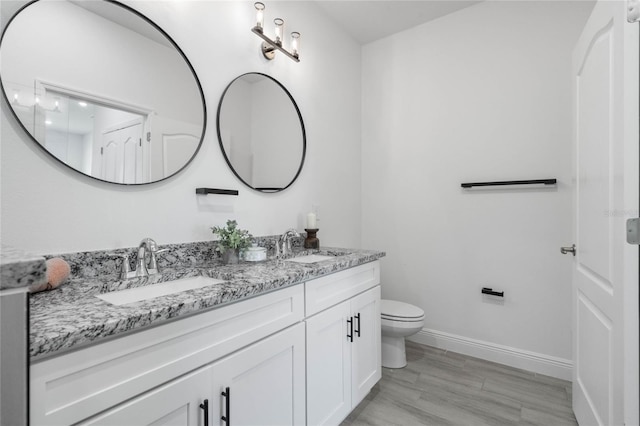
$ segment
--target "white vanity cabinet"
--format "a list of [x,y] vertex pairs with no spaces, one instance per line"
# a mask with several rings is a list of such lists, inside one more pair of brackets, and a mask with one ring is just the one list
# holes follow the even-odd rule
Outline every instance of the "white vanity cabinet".
[[159,387],[88,420],[80,425],[170,425],[174,426],[227,425],[304,425],[305,405],[304,395],[305,387],[304,325],[299,323],[194,372]]
[[[179,413],[194,413],[205,398],[210,402],[210,425],[225,424],[214,421],[211,409],[220,403],[220,396],[215,388],[215,377],[208,371],[223,372],[215,362],[239,358],[245,353],[260,351],[251,347],[274,349],[272,345],[280,345],[283,352],[295,352],[295,357],[288,359],[295,363],[286,367],[286,374],[295,374],[295,380],[289,380],[287,384],[304,382],[304,351],[301,360],[298,352],[304,350],[304,331],[300,332],[304,315],[304,296],[303,285],[296,285],[131,334],[52,358],[32,363],[30,370],[30,425],[68,425],[82,421],[112,424],[147,424],[146,420],[159,420],[175,413],[177,419],[182,419]],[[118,419],[135,414],[140,423],[134,421],[118,422],[109,418]],[[194,393],[181,390],[186,381],[199,391]],[[196,421],[193,414],[188,414],[187,424]],[[153,413],[146,407],[156,407],[161,411]],[[268,346],[263,342],[277,342]],[[289,326],[297,330],[291,333]],[[301,391],[304,396],[304,384]]]
[[189,316],[53,357],[32,362],[30,369],[30,425],[198,425],[292,425],[339,424],[370,390],[381,376],[380,343],[380,279],[379,262],[375,261],[299,284]]
[[[379,263],[374,262],[305,283],[307,315],[306,323],[307,343],[307,422],[309,426],[339,424],[366,395],[381,376],[381,349]],[[335,298],[337,292],[341,297]]]

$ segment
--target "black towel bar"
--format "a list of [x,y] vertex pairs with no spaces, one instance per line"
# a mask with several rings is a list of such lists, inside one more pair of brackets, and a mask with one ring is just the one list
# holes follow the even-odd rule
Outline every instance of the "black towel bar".
[[493,291],[491,288],[487,288],[485,287],[483,288],[482,289],[482,294],[492,295],[493,296],[504,297],[504,291],[502,292]]
[[555,178],[553,179],[522,180],[506,181],[483,182],[467,183],[462,183],[461,186],[463,188],[468,188],[486,186],[497,186],[520,185],[530,185],[535,184],[554,185],[558,182]]
[[203,195],[211,194],[228,195],[236,195],[236,197],[239,193],[238,190],[221,189],[209,188],[196,188],[196,194]]

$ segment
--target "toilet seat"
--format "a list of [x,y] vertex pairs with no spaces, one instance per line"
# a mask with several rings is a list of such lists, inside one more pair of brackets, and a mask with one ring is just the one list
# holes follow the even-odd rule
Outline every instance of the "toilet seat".
[[381,299],[381,318],[384,320],[404,322],[419,322],[424,320],[424,311],[418,307],[407,303],[391,300]]

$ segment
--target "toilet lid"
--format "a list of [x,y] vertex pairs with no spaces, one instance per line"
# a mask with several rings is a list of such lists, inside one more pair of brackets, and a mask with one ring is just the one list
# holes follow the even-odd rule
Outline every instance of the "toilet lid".
[[424,311],[418,307],[407,303],[391,300],[382,299],[381,302],[381,316],[384,318],[395,318],[416,319],[420,319],[424,317]]

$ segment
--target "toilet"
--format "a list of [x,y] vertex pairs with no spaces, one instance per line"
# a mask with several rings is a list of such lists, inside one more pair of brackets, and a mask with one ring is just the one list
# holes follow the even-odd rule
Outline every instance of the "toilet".
[[415,334],[422,329],[424,322],[424,311],[418,307],[407,303],[391,300],[382,299],[381,302],[381,320],[382,338],[381,342],[382,350],[382,366],[388,368],[402,368],[406,366],[405,337]]

